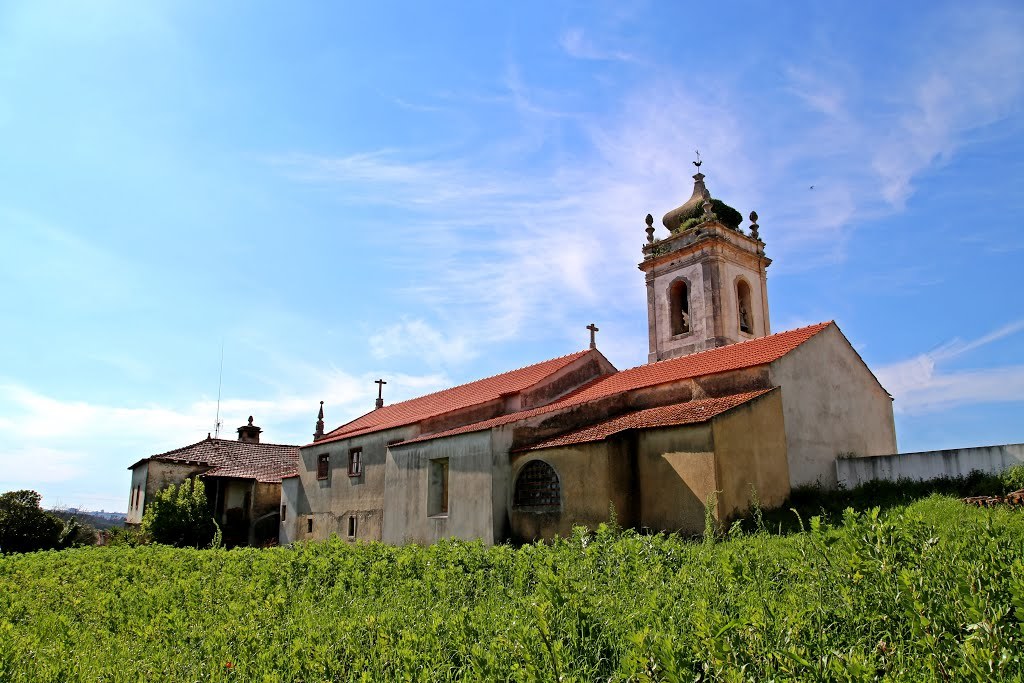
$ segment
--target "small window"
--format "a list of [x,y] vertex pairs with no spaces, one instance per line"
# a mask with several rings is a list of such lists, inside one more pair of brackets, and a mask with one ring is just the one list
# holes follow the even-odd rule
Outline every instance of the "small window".
[[286,521],[287,512],[287,508],[286,505],[282,505],[281,508],[280,515],[280,519],[282,522]]
[[329,454],[325,454],[318,455],[317,470],[317,480],[327,480],[329,473]]
[[737,285],[737,299],[739,326],[740,332],[748,334],[753,334],[753,327],[751,307],[751,298],[749,285],[745,281],[740,280]]
[[348,476],[353,477],[359,477],[362,473],[362,448],[356,448],[349,451],[348,472]]
[[551,465],[541,460],[533,460],[525,465],[518,475],[515,485],[513,503],[514,507],[535,508],[558,508],[560,504],[560,484],[557,474]]
[[312,533],[313,531],[313,518],[308,516],[307,521],[307,533]]
[[686,282],[682,280],[678,280],[671,285],[670,292],[671,319],[672,335],[688,334],[691,330],[691,324],[689,306],[689,289]]
[[355,515],[349,515],[348,520],[348,538],[356,538],[357,534],[357,519]]
[[448,482],[449,476],[449,460],[445,458],[430,461],[429,478],[428,509],[428,515],[432,516],[447,515],[449,510]]

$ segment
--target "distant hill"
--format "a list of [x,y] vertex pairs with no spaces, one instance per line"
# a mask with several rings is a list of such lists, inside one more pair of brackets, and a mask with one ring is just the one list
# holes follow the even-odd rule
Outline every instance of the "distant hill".
[[82,523],[90,526],[98,530],[103,530],[123,526],[126,520],[126,513],[99,511],[93,511],[81,510],[77,508],[63,508],[50,510],[50,512],[64,519],[76,518]]

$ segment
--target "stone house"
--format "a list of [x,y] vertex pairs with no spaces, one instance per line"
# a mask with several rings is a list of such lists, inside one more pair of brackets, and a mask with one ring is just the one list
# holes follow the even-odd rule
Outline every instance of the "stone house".
[[299,455],[299,446],[260,443],[261,430],[250,417],[247,425],[238,428],[238,440],[229,440],[209,437],[191,445],[141,459],[129,468],[132,472],[130,499],[126,524],[137,525],[141,523],[147,501],[160,490],[172,484],[177,485],[192,477],[198,477],[204,482],[212,515],[222,529],[225,545],[262,545],[276,541],[279,535],[282,478],[295,473]]
[[833,321],[771,335],[768,312],[767,259],[754,213],[747,233],[715,215],[702,173],[696,173],[692,197],[662,220],[671,235],[658,241],[649,215],[642,264],[648,295],[649,363],[620,372],[596,349],[593,324],[589,349],[389,406],[379,399],[374,410],[325,434],[322,407],[313,442],[301,448],[297,472],[282,479],[281,543],[328,537],[425,543],[448,537],[477,538],[489,543],[530,540],[568,534],[574,524],[593,526],[607,520],[613,508],[620,524],[637,528],[697,533],[703,528],[706,502],[722,523],[748,508],[755,494],[763,506],[780,505],[794,485],[836,486],[835,459],[840,455],[870,456],[897,451],[891,398]]

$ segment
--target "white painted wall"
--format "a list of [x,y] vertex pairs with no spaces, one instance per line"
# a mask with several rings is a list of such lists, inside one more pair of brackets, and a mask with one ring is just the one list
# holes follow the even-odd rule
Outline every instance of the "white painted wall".
[[921,481],[944,477],[968,476],[972,471],[997,474],[1015,465],[1024,463],[1024,443],[965,448],[854,458],[841,458],[836,460],[836,473],[839,484],[847,488],[853,488],[868,481],[877,480],[895,481],[906,479]]
[[852,454],[857,457],[897,452],[892,400],[835,324],[821,331],[792,351],[770,365],[771,383],[781,387],[791,486],[820,484],[826,488],[834,488],[837,484],[835,464],[836,457]]

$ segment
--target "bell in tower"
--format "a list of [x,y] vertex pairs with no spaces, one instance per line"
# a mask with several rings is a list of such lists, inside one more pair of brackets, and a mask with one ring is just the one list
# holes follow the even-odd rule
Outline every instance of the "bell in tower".
[[647,216],[648,243],[643,247],[644,260],[638,266],[645,273],[648,298],[649,362],[655,362],[768,335],[770,331],[767,294],[766,271],[772,261],[764,255],[764,245],[759,236],[756,213],[751,213],[749,235],[740,228],[743,215],[723,202],[712,198],[705,184],[698,159],[692,195],[685,203],[664,215],[663,222],[670,234],[663,239],[654,238],[653,217]]

